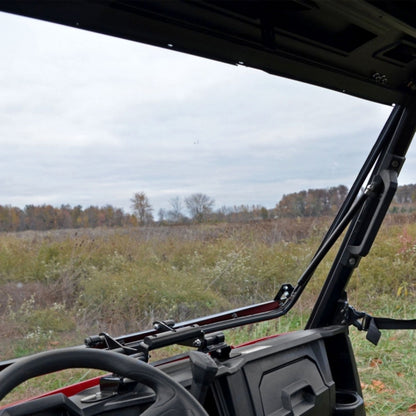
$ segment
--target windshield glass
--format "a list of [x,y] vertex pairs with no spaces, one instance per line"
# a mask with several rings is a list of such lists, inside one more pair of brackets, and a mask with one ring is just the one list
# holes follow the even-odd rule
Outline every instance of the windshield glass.
[[[233,66],[82,31],[0,13],[2,61],[1,68],[2,91],[0,128],[2,183],[0,190],[1,263],[0,282],[3,299],[0,306],[4,319],[2,357],[6,358],[26,353],[28,344],[54,345],[57,333],[65,334],[68,344],[81,343],[84,336],[107,330],[115,335],[147,328],[157,319],[173,319],[177,322],[273,299],[283,283],[296,284],[368,153],[391,109],[355,98],[276,77],[242,66]],[[414,158],[411,153],[400,183],[412,183]]]

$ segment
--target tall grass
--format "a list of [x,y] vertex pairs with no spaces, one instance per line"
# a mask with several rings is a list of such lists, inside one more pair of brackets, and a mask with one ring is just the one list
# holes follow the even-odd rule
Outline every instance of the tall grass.
[[[116,335],[148,328],[154,320],[171,318],[179,321],[273,298],[283,283],[295,283],[314,253],[325,230],[327,220],[295,219],[286,224],[275,222],[235,225],[196,225],[180,227],[157,227],[110,230],[104,229],[36,233],[0,234],[0,312],[2,319],[0,330],[0,360],[45,349],[81,344],[85,336],[105,330]],[[413,304],[416,290],[416,224],[406,222],[395,224],[388,221],[380,233],[368,257],[363,259],[350,282],[349,296],[351,304],[374,315],[414,318],[416,314]],[[370,414],[399,414],[410,408],[415,381],[411,377],[415,363],[412,332],[391,333],[382,338],[380,346],[375,348],[363,340],[362,334],[351,331]],[[279,320],[227,331],[227,341],[238,344],[254,338],[301,328],[305,325],[310,309],[330,266],[333,251],[318,269],[295,310]],[[383,405],[377,400],[381,396]]]
[[[4,324],[0,330],[2,338],[10,340],[0,347],[2,357],[24,353],[29,346],[43,348],[50,339],[60,340],[70,333],[77,336],[84,331],[109,331],[116,334],[148,328],[154,320],[169,318],[179,321],[273,298],[282,284],[295,281],[301,268],[305,266],[312,253],[311,237],[307,240],[285,241],[276,238],[275,224],[269,223],[268,228],[263,225],[242,226],[207,225],[183,227],[164,227],[144,229],[94,230],[94,232],[5,234],[0,234],[0,284],[3,295],[0,308]],[[28,334],[32,334],[29,342],[24,342]],[[16,348],[17,343],[25,346]]]
[[[0,289],[3,295],[0,302],[0,311],[3,321],[0,334],[7,341],[0,348],[2,359],[21,351],[9,346],[16,345],[15,338],[22,344],[29,334],[33,334],[30,343],[34,348],[38,341],[41,349],[51,339],[61,340],[69,336],[79,337],[86,332],[107,330],[117,335],[149,327],[154,320],[170,318],[179,321],[273,298],[283,283],[295,283],[316,249],[325,224],[308,223],[302,238],[280,239],[276,235],[288,234],[277,232],[274,222],[237,226],[211,225],[86,231],[7,234],[0,234]],[[363,259],[350,284],[350,299],[359,308],[373,308],[383,295],[412,299],[415,293],[416,237],[416,224],[388,225],[381,232],[368,258]],[[330,266],[332,254],[317,271],[302,299],[305,308],[311,305]],[[296,231],[300,221],[294,221]]]

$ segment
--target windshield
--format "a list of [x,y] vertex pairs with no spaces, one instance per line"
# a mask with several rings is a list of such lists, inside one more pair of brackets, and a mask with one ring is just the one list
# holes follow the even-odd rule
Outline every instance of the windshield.
[[[54,334],[63,333],[69,344],[80,343],[85,335],[106,331],[117,335],[150,327],[155,320],[172,319],[177,322],[273,299],[283,283],[295,284],[311,258],[392,108],[269,75],[246,67],[223,64],[144,45],[0,13],[2,59],[1,70],[2,87],[0,137],[2,153],[0,286],[5,295],[0,306],[4,319],[2,339],[19,339],[19,343],[4,343],[3,358],[24,354],[28,345],[39,341],[39,350],[56,341]],[[415,173],[412,153],[401,177],[401,184],[410,184]],[[311,285],[316,294],[322,279]]]

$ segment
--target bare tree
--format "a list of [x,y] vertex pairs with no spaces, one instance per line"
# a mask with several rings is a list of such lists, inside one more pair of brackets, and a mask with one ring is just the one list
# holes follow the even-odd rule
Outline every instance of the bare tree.
[[170,199],[169,203],[172,209],[168,211],[168,217],[169,221],[176,222],[181,222],[184,220],[184,216],[182,213],[183,208],[181,198],[178,196],[175,197]]
[[134,213],[138,219],[141,225],[150,223],[153,221],[153,217],[152,213],[153,209],[150,203],[148,198],[144,192],[139,192],[134,194],[133,198],[131,198],[132,208]]
[[167,213],[165,209],[164,208],[160,208],[158,212],[158,219],[159,223],[162,223],[166,221]]
[[197,194],[193,194],[185,199],[185,203],[188,210],[191,216],[194,221],[201,222],[205,220],[208,215],[212,212],[213,207],[215,203],[215,200],[205,194],[199,193],[195,193]]

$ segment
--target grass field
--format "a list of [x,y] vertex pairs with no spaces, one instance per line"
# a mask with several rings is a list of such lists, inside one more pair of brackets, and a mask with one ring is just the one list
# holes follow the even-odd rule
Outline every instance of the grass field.
[[[0,353],[1,359],[25,355],[41,350],[81,344],[85,336],[104,331],[117,335],[146,328],[156,319],[172,318],[179,321],[239,306],[268,300],[274,296],[282,283],[294,284],[312,256],[327,225],[327,219],[304,220],[294,219],[283,223],[273,222],[233,225],[220,224],[179,227],[156,227],[110,230],[102,229],[37,233],[0,234],[0,311],[2,319]],[[389,217],[369,256],[365,258],[351,280],[349,298],[352,305],[373,315],[412,318],[416,316],[415,296],[416,226],[404,217]],[[414,370],[416,358],[413,331],[389,331],[384,333],[379,345],[375,347],[365,340],[365,335],[352,328],[351,334],[369,415],[393,415],[408,414],[416,403]],[[330,264],[333,252],[318,270],[295,310],[279,320],[228,331],[226,336],[229,343],[237,344],[266,335],[302,328]],[[76,371],[69,374],[53,376],[43,383],[43,388],[47,390],[91,376],[92,372]],[[38,386],[22,388],[36,394]]]

